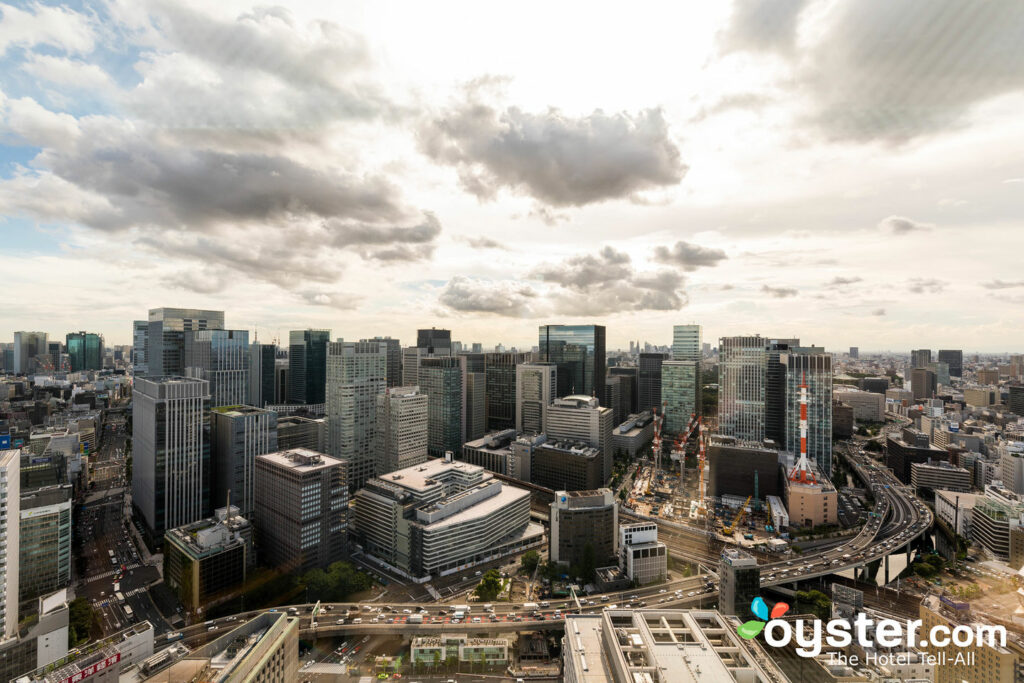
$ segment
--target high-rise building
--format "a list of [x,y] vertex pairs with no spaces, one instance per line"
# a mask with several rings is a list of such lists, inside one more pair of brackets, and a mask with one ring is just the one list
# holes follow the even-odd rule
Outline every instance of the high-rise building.
[[1012,385],[1008,387],[1008,397],[1007,406],[1010,411],[1017,415],[1024,416],[1024,385]]
[[[66,369],[62,360],[64,346],[58,341],[47,343],[47,367],[55,372],[59,372],[70,369],[70,359],[67,364],[68,366]],[[102,369],[102,354],[100,354],[100,363],[101,367],[95,369]]]
[[934,361],[924,366],[929,370],[935,374],[937,385],[950,386],[950,373],[948,364],[946,362]]
[[727,548],[722,552],[719,567],[720,584],[719,601],[720,610],[725,614],[738,616],[742,621],[751,618],[750,606],[753,600],[760,595],[760,574],[755,557],[741,550],[734,548]]
[[149,324],[148,320],[133,320],[132,337],[133,343],[131,355],[131,361],[133,370],[133,374],[141,376],[148,374],[147,360],[148,356],[148,340]]
[[700,325],[694,324],[678,325],[673,327],[672,361],[695,361],[699,363],[702,359],[702,330]]
[[[66,347],[70,362],[70,370],[75,373],[84,370],[101,370],[103,366],[104,347],[102,338],[99,334],[83,332],[70,333],[66,334]],[[59,361],[54,368],[60,370]]]
[[513,428],[516,424],[516,395],[517,367],[521,364],[529,362],[531,354],[518,352],[485,353],[486,394],[486,431],[493,431]]
[[807,429],[806,438],[808,458],[817,463],[819,470],[830,478],[832,470],[832,357],[822,347],[793,347],[780,355],[780,362],[785,368],[785,450],[797,454],[801,452],[801,385],[807,384]]
[[588,490],[602,487],[607,482],[604,478],[604,456],[601,450],[582,442],[551,439],[532,447],[530,455],[529,479],[531,483],[553,490]]
[[925,368],[931,361],[931,353],[930,349],[917,349],[911,351],[911,368]]
[[0,450],[0,512],[0,581],[0,633],[4,642],[18,635],[19,573],[18,550],[20,546],[20,449]]
[[962,350],[938,350],[937,361],[947,363],[949,370],[950,377],[962,377],[963,355]]
[[186,376],[203,379],[209,382],[211,407],[243,405],[249,400],[250,384],[250,350],[247,330],[199,330],[184,332],[184,363]]
[[[621,377],[620,384],[620,391],[623,410],[626,415],[642,412],[639,407],[638,394],[638,368],[634,366],[629,366],[625,367],[615,367],[609,368],[609,375]],[[650,410],[650,408],[646,408],[643,410]]]
[[132,402],[133,438],[132,499],[148,534],[155,544],[160,545],[165,530],[203,519],[210,509],[210,445],[207,437],[209,414],[209,382],[200,379],[180,377],[153,377],[135,379]]
[[662,408],[662,364],[668,360],[668,355],[660,352],[650,353],[640,353],[638,364],[638,387],[639,395],[638,400],[640,409],[660,412]]
[[851,346],[849,349],[849,355],[851,359],[859,359],[859,347]]
[[426,462],[428,455],[427,441],[428,435],[428,396],[419,391],[419,386],[389,388],[386,392],[376,396],[375,450],[377,459],[376,474],[381,475]]
[[334,562],[342,560],[347,556],[348,494],[341,461],[305,448],[260,455],[256,458],[255,519],[261,551],[269,564],[296,573],[304,573],[316,568],[325,568]]
[[459,453],[465,440],[465,424],[463,416],[463,407],[465,403],[465,385],[463,381],[463,365],[458,357],[445,356],[421,359],[419,372],[420,390],[428,396],[428,452],[433,457],[441,457],[448,451]]
[[550,507],[550,536],[549,557],[552,562],[576,566],[587,564],[594,568],[617,564],[618,516],[618,506],[613,492],[606,487],[594,490],[576,491],[556,491]]
[[289,380],[290,362],[288,358],[283,358],[277,357],[275,363],[274,404],[284,404],[288,403],[289,391]]
[[598,325],[541,325],[539,329],[539,360],[556,363],[558,367],[557,396],[566,396],[571,394],[593,396],[601,400],[605,394],[604,387],[606,371],[605,327]]
[[375,337],[372,339],[364,339],[359,341],[364,342],[377,342],[386,344],[386,363],[387,385],[389,387],[403,386],[402,365],[402,361],[403,351],[399,340],[389,337]]
[[15,331],[14,336],[14,351],[13,355],[14,363],[13,374],[27,374],[33,370],[32,360],[39,356],[48,354],[48,338],[46,332]]
[[429,329],[419,329],[417,332],[417,347],[425,350],[428,355],[448,356],[453,355],[452,350],[451,330],[431,328]]
[[462,411],[464,424],[463,429],[464,433],[463,438],[467,441],[482,438],[487,431],[487,378],[485,372],[476,372],[468,371],[467,364],[467,356],[458,356],[462,370],[464,393],[464,401]]
[[603,456],[602,475],[602,482],[610,480],[613,455],[612,436],[614,415],[610,408],[601,407],[596,398],[577,395],[556,399],[548,408],[545,416],[544,433],[551,439],[565,439],[582,442],[599,450]]
[[278,449],[282,451],[300,448],[321,452],[326,449],[325,418],[313,419],[299,415],[279,415],[277,421]]
[[169,308],[149,309],[146,355],[147,367],[146,374],[153,377],[172,376],[182,376],[185,372],[185,332],[204,330],[224,330],[224,311]]
[[557,364],[546,362],[524,363],[516,366],[516,418],[515,427],[518,432],[526,434],[538,434],[544,431],[544,418],[547,408],[554,401],[557,384]]
[[327,400],[328,454],[345,462],[349,489],[352,494],[375,474],[377,459],[374,452],[375,424],[377,409],[377,396],[385,391],[387,386],[387,348],[385,343],[376,341],[354,342],[337,341],[328,344],[326,364],[327,370]]
[[765,438],[773,441],[779,449],[785,449],[787,440],[787,416],[786,369],[781,359],[785,352],[800,346],[799,339],[766,339],[765,396],[764,416],[765,426]]
[[19,543],[15,546],[19,552],[19,602],[24,605],[70,585],[72,556],[71,538],[72,502],[72,488],[70,484],[62,483],[53,485],[29,489],[23,485],[20,504]]
[[911,385],[911,389],[914,399],[917,400],[932,398],[935,394],[937,390],[937,377],[935,373],[924,367],[913,368],[910,373]]
[[701,361],[685,360],[673,360],[662,363],[662,397],[664,405],[664,415],[663,430],[667,435],[680,436],[684,434],[692,415],[701,415]]
[[721,338],[719,344],[719,386],[718,409],[718,432],[744,441],[761,442],[765,437],[765,420],[766,380],[768,356],[766,349],[767,340],[758,335],[754,336]]
[[250,379],[248,404],[259,407],[277,403],[275,392],[275,376],[277,347],[273,344],[265,344],[257,342],[253,342],[250,347],[249,375]]
[[288,389],[289,403],[314,405],[324,403],[326,399],[326,365],[327,345],[330,340],[330,330],[320,329],[292,330],[289,335],[289,366]]
[[255,506],[255,456],[278,451],[277,413],[271,410],[242,405],[235,406],[215,407],[211,412],[211,456],[213,479],[212,494],[212,505],[236,506],[243,517],[251,520]]

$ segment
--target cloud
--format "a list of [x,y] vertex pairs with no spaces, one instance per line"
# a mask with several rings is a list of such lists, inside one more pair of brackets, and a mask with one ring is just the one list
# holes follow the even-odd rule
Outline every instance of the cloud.
[[774,287],[767,285],[762,285],[760,292],[775,298],[784,298],[796,296],[799,291],[793,288],[779,287]]
[[934,224],[920,223],[908,218],[902,216],[892,215],[878,222],[878,228],[882,230],[888,231],[895,235],[901,235],[913,232],[929,231],[935,228]]
[[571,257],[558,264],[550,264],[539,267],[533,273],[533,277],[549,283],[556,283],[562,286],[584,291],[595,285],[604,285],[623,281],[634,275],[630,256],[607,245],[596,255],[579,255]]
[[795,46],[797,22],[800,14],[807,4],[807,0],[737,0],[733,5],[733,12],[727,27],[718,37],[719,48],[723,54],[735,51],[768,52],[791,53]]
[[50,55],[43,55],[33,53],[21,68],[34,77],[67,88],[92,91],[113,91],[115,87],[114,82],[110,75],[97,65],[67,58]]
[[173,274],[163,279],[163,283],[168,287],[185,290],[201,294],[214,294],[223,292],[229,283],[223,274],[208,268],[190,269]]
[[552,210],[546,206],[539,204],[532,209],[527,216],[541,220],[544,224],[552,227],[570,220],[570,216],[563,212],[557,212]]
[[912,278],[908,283],[908,290],[913,293],[920,294],[926,293],[937,294],[943,292],[947,283],[943,281],[931,278]]
[[997,290],[1013,288],[1024,287],[1024,280],[1018,281],[1006,281],[995,279],[982,285],[983,287],[990,290]]
[[879,308],[872,311],[871,310],[871,315],[880,317],[886,315],[886,309],[884,308]]
[[475,249],[486,249],[509,250],[510,248],[506,245],[493,239],[485,237],[462,237],[461,239]]
[[701,108],[689,121],[696,123],[732,110],[757,110],[772,102],[774,98],[765,94],[750,92],[744,92],[725,95],[708,105]]
[[609,115],[599,110],[578,119],[552,109],[542,113],[528,113],[512,106],[501,110],[482,101],[477,90],[470,89],[467,100],[447,110],[420,128],[420,149],[436,161],[455,167],[464,188],[482,200],[492,200],[503,188],[555,207],[579,206],[616,199],[630,198],[645,190],[678,185],[688,168],[681,162],[679,149],[669,136],[667,124],[660,109],[648,109],[633,115],[622,112]]
[[350,294],[341,294],[312,290],[306,290],[299,293],[300,298],[309,305],[330,307],[339,310],[353,310],[357,308],[359,303],[363,297]]
[[657,246],[654,251],[654,260],[659,263],[681,267],[685,271],[691,272],[701,267],[712,267],[717,266],[719,262],[728,258],[724,250],[703,247],[699,245],[691,244],[684,241],[678,241],[671,248],[664,246]]
[[824,286],[829,287],[844,287],[844,286],[861,282],[862,278],[854,276],[855,277],[848,277],[836,276]]
[[88,17],[66,8],[46,5],[37,2],[23,4],[24,9],[0,3],[0,56],[4,55],[10,48],[31,48],[41,44],[68,53],[89,53],[94,45],[95,33]]
[[484,313],[515,317],[521,317],[531,314],[531,305],[537,296],[536,292],[525,283],[513,281],[495,281],[472,279],[458,275],[448,281],[438,298],[439,302],[450,309],[461,312]]

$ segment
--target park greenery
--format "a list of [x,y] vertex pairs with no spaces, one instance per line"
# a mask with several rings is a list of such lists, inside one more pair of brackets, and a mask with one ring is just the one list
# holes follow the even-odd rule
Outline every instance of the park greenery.
[[298,584],[309,593],[306,601],[343,602],[351,594],[367,590],[373,585],[373,579],[367,574],[357,569],[351,563],[339,561],[331,564],[326,571],[321,569],[314,569],[302,575],[298,580]]
[[502,591],[505,585],[499,572],[494,569],[490,569],[484,575],[474,591],[475,596],[480,600],[486,602],[495,600]]
[[69,644],[72,648],[90,639],[90,634],[93,626],[94,616],[93,610],[87,599],[83,598],[78,598],[70,602],[69,609],[69,625],[68,636]]

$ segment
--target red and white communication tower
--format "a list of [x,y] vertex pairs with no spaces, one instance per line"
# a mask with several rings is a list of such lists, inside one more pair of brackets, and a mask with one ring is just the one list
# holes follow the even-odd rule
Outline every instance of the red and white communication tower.
[[795,466],[789,474],[790,481],[808,484],[817,483],[813,472],[810,467],[807,454],[808,413],[807,408],[808,404],[806,378],[806,373],[803,373],[800,388],[800,456]]

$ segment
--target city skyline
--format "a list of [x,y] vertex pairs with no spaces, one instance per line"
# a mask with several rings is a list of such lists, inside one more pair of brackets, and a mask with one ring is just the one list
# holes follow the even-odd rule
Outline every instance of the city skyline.
[[[299,4],[290,9],[255,9],[247,3],[127,7],[116,2],[83,9],[4,6],[0,50],[0,210],[6,295],[0,305],[0,339],[18,330],[97,331],[111,344],[128,343],[133,316],[162,302],[232,311],[231,327],[281,339],[290,329],[328,328],[344,339],[376,334],[410,340],[414,328],[445,325],[461,340],[524,346],[538,323],[607,325],[609,348],[626,347],[630,338],[671,343],[671,325],[699,321],[709,340],[759,331],[805,337],[826,348],[907,349],[924,345],[992,351],[1014,350],[1020,328],[1009,313],[1024,300],[1016,259],[1023,168],[1009,151],[1024,144],[1024,50],[1012,30],[1024,11],[1017,3],[809,1],[752,3],[629,13],[560,5],[541,26],[527,7],[495,23],[471,3],[449,14],[387,3]],[[566,26],[578,26],[569,52],[561,38]],[[860,87],[835,90],[831,82],[856,82]],[[525,53],[519,35],[533,35]]]

